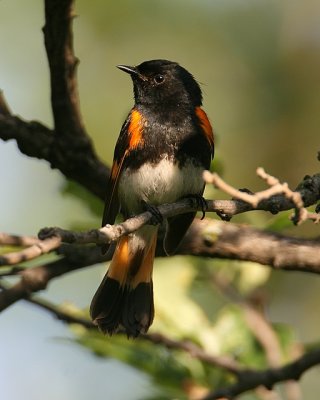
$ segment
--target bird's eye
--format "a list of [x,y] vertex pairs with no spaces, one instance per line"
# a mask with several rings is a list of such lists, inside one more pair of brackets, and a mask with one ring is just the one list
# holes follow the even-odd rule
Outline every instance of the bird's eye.
[[160,84],[164,82],[165,78],[164,75],[160,74],[156,74],[158,75],[155,75],[153,79],[155,80],[153,81],[157,84]]

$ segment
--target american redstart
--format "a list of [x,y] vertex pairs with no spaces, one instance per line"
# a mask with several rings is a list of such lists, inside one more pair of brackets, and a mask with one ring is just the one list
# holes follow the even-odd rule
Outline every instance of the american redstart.
[[[214,154],[214,142],[211,124],[202,108],[202,94],[199,85],[190,73],[177,63],[165,60],[151,60],[134,67],[119,64],[118,68],[132,76],[135,103],[121,129],[114,153],[114,158],[107,189],[102,225],[113,224],[120,210],[125,218],[136,215],[144,211],[149,205],[154,212],[157,205],[174,202],[184,197],[193,196],[203,197],[204,185],[202,171],[209,168]],[[147,331],[154,318],[152,272],[159,225],[146,225],[133,233],[120,238],[116,246],[110,266],[91,303],[90,312],[92,319],[104,333],[112,334],[121,330],[134,337]],[[174,253],[197,213],[191,212],[169,218],[165,221],[166,231],[163,243],[165,252],[170,256]]]

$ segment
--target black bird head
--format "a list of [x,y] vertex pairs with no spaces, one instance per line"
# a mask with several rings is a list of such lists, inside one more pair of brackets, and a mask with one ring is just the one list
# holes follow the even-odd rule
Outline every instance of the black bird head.
[[166,60],[153,60],[146,61],[137,66],[132,67],[124,65],[118,65],[118,68],[125,72],[130,74],[133,81],[135,100],[136,104],[185,104],[195,106],[201,106],[202,102],[202,97],[201,90],[198,83],[188,71],[177,63]]

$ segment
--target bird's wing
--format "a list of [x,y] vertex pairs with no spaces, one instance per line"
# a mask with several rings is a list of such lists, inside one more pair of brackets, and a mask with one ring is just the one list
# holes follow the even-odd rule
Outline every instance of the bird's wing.
[[129,114],[121,129],[120,134],[115,149],[113,163],[108,183],[102,222],[102,226],[109,224],[113,224],[120,209],[120,201],[118,195],[118,185],[120,176],[126,164],[126,160],[132,151],[136,149],[142,142],[143,118],[141,114],[137,109],[133,108]]

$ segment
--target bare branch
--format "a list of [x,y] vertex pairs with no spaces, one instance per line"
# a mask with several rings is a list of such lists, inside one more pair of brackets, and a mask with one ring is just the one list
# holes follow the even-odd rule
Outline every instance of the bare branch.
[[97,329],[93,322],[87,318],[78,316],[65,310],[61,306],[57,306],[48,301],[36,296],[32,296],[25,299],[29,302],[49,312],[53,315],[59,320],[68,323],[78,324],[88,329]]
[[[256,339],[261,345],[265,352],[268,365],[275,368],[281,366],[282,354],[279,340],[271,323],[266,318],[263,312],[263,307],[264,305],[261,297],[255,293],[247,298],[243,297],[228,279],[223,278],[220,273],[212,273],[212,279],[216,288],[231,301],[238,304],[242,308],[243,314],[249,328]],[[285,383],[285,390],[288,400],[291,399],[290,393],[300,393],[299,385],[297,382],[289,381]],[[266,388],[259,387],[255,391],[264,398],[276,400],[281,399],[276,392],[272,390],[272,397],[270,397],[271,392],[269,390],[266,394]]]
[[320,349],[317,349],[302,356],[295,361],[278,368],[272,368],[260,371],[244,371],[238,380],[238,382],[228,387],[216,390],[205,397],[201,400],[229,399],[233,399],[237,396],[243,393],[261,386],[271,389],[276,383],[292,380],[298,381],[303,373],[309,369],[319,364],[320,364]]
[[12,115],[2,95],[0,95],[0,138],[4,140],[15,139],[21,152],[29,156],[47,160],[53,168],[57,168],[68,178],[74,180],[102,199],[104,199],[107,179],[110,171],[97,157],[90,139],[85,130],[80,112],[76,78],[76,66],[78,62],[73,53],[73,43],[71,22],[74,15],[73,6],[73,0],[46,0],[45,5],[46,23],[44,29],[45,41],[50,70],[51,84],[51,96],[54,121],[54,130],[49,129],[41,123],[35,121],[27,122],[18,117]]
[[[263,231],[246,226],[208,219],[202,220],[196,219],[191,226],[180,246],[177,253],[210,257],[235,259],[245,261],[252,261],[278,269],[320,273],[320,240],[314,239],[293,238],[270,232]],[[45,228],[38,233],[43,242],[39,240],[30,250],[26,249],[21,252],[7,254],[0,257],[0,265],[12,265],[22,261],[27,255],[28,259],[38,256],[46,251],[51,251],[59,247],[59,242],[83,244],[95,243],[100,244],[116,240],[123,235],[133,232],[144,224],[152,221],[151,213],[145,212],[122,223],[111,226],[109,225],[101,229],[82,232],[76,232],[55,228]],[[191,205],[186,199],[170,205],[160,205],[159,209],[163,216],[175,215],[180,212],[192,209]],[[165,256],[160,242],[157,251],[157,256]],[[50,238],[57,238],[51,241]]]
[[290,237],[266,231],[262,231],[248,226],[207,219],[201,221],[197,219],[191,226],[180,246],[178,250],[178,254],[185,254],[218,258],[257,262],[263,265],[269,266],[277,270],[287,270],[320,273],[320,239],[307,239]]
[[[258,230],[245,226],[207,219],[203,220],[196,219],[189,230],[176,254],[184,254],[220,258],[225,258],[258,262],[276,269],[290,270],[307,272],[320,273],[320,241],[292,238]],[[16,301],[31,293],[45,288],[50,279],[82,267],[105,261],[111,258],[112,251],[102,258],[99,248],[69,245],[59,247],[59,253],[65,258],[46,265],[24,270],[20,273],[22,279],[6,293],[0,293],[0,311]],[[95,234],[88,234],[89,241],[85,241],[86,233],[77,233],[66,231],[62,231],[61,237],[57,236],[47,238],[44,242],[56,244],[69,238],[71,243],[77,243],[75,238],[78,234],[84,236],[78,241],[82,243],[95,242]],[[157,256],[164,256],[162,243],[158,243]],[[14,254],[12,258],[21,259],[21,255]],[[1,257],[8,257],[7,254]]]
[[156,344],[161,344],[169,349],[182,350],[188,353],[193,357],[198,359],[206,363],[223,369],[237,376],[242,372],[241,368],[237,362],[233,359],[229,357],[225,356],[216,356],[209,354],[199,347],[192,342],[188,341],[179,341],[171,339],[164,335],[159,333],[150,333],[140,336],[144,339]]
[[[214,184],[226,192],[242,200],[206,200],[206,207],[207,211],[215,212],[220,215],[229,216],[254,209],[265,210],[275,213],[275,205],[277,205],[277,211],[301,207],[303,208],[298,212],[302,215],[301,210],[304,210],[302,198],[307,198],[307,204],[311,201],[313,205],[320,197],[320,174],[309,177],[299,185],[300,191],[291,191],[286,183],[282,184],[275,178],[267,174],[261,168],[257,170],[260,176],[273,186],[269,189],[254,194],[250,194],[238,190],[229,185],[225,182],[216,174],[212,174],[208,171],[204,171],[204,177],[206,181]],[[93,243],[101,244],[118,240],[122,236],[133,232],[140,228],[146,224],[154,223],[152,214],[148,211],[128,219],[120,224],[112,225],[108,225],[98,230],[93,230],[86,232],[79,233],[67,231],[60,228],[46,228],[40,231],[39,236],[43,239],[55,235],[60,236],[63,241],[70,243],[76,242],[81,243]],[[191,198],[186,198],[174,203],[159,205],[158,209],[163,218],[167,218],[192,211],[202,211],[202,207],[199,206],[198,202]],[[308,196],[307,190],[312,186],[314,191],[312,199]],[[313,219],[316,223],[319,218],[318,214],[313,213]],[[285,195],[275,196],[276,193],[284,194]]]
[[21,278],[18,282],[6,288],[0,292],[0,312],[7,308],[19,300],[28,298],[33,293],[45,289],[50,281],[55,278],[75,270],[89,266],[102,261],[106,260],[106,257],[102,257],[98,248],[89,248],[83,247],[69,246],[67,247],[62,247],[59,251],[62,257],[62,258],[47,264],[24,269],[18,274]]
[[33,236],[23,236],[13,235],[1,232],[0,233],[0,245],[17,246],[31,246],[37,243],[38,243],[39,239],[37,237]]
[[45,25],[43,29],[46,49],[50,69],[51,89],[51,100],[56,134],[79,140],[80,138],[86,142],[90,142],[86,134],[80,111],[79,101],[76,77],[76,69],[78,61],[74,54],[73,45],[72,22],[74,15],[74,0],[45,0]]
[[[315,191],[315,200],[310,203],[310,201],[302,190],[304,183],[307,184],[303,189],[309,188],[315,183],[310,181],[311,177],[307,176],[294,192],[289,188],[287,183],[282,183],[276,178],[266,173],[264,169],[260,167],[256,172],[258,176],[264,180],[270,187],[262,191],[254,193],[248,193],[248,191],[240,190],[237,189],[225,182],[218,174],[207,171],[204,171],[203,176],[205,181],[212,184],[224,192],[230,195],[235,199],[241,200],[251,206],[247,211],[251,209],[263,209],[275,213],[285,209],[295,208],[295,213],[291,220],[296,224],[299,224],[308,219],[312,220],[316,223],[320,221],[320,216],[316,213],[311,213],[307,211],[305,207],[315,203],[320,197],[320,192]],[[283,195],[282,200],[287,200],[290,206],[281,206],[282,201],[280,201],[279,195]],[[219,215],[231,217],[233,213],[226,213],[221,210]],[[265,208],[264,202],[267,202],[267,208]]]
[[73,142],[64,142],[60,141],[57,145],[55,133],[42,124],[35,121],[27,122],[16,116],[4,116],[0,114],[0,139],[6,141],[14,139],[22,153],[28,156],[45,160],[49,162],[52,168],[57,168],[64,174],[66,178],[74,180],[100,198],[104,200],[107,178],[109,174],[109,169],[99,160],[95,154],[89,152],[85,149],[79,149],[75,138]]
[[[249,193],[245,191],[239,190],[235,188],[227,183],[216,173],[211,173],[208,171],[204,171],[203,176],[206,183],[211,183],[217,188],[230,195],[234,198],[238,199],[250,204],[253,208],[257,208],[258,204],[263,200],[268,199],[275,195],[284,193],[284,188],[282,184],[277,180],[269,175],[268,176],[269,180],[267,181],[271,187],[268,189],[255,193]],[[257,174],[264,172],[263,168],[258,168]],[[266,179],[268,175],[264,174],[264,179]]]
[[8,253],[0,256],[0,266],[5,265],[14,265],[26,261],[34,259],[44,254],[46,254],[58,248],[61,244],[61,238],[57,237],[56,235],[45,240],[38,240],[33,243],[28,247],[20,251]]

